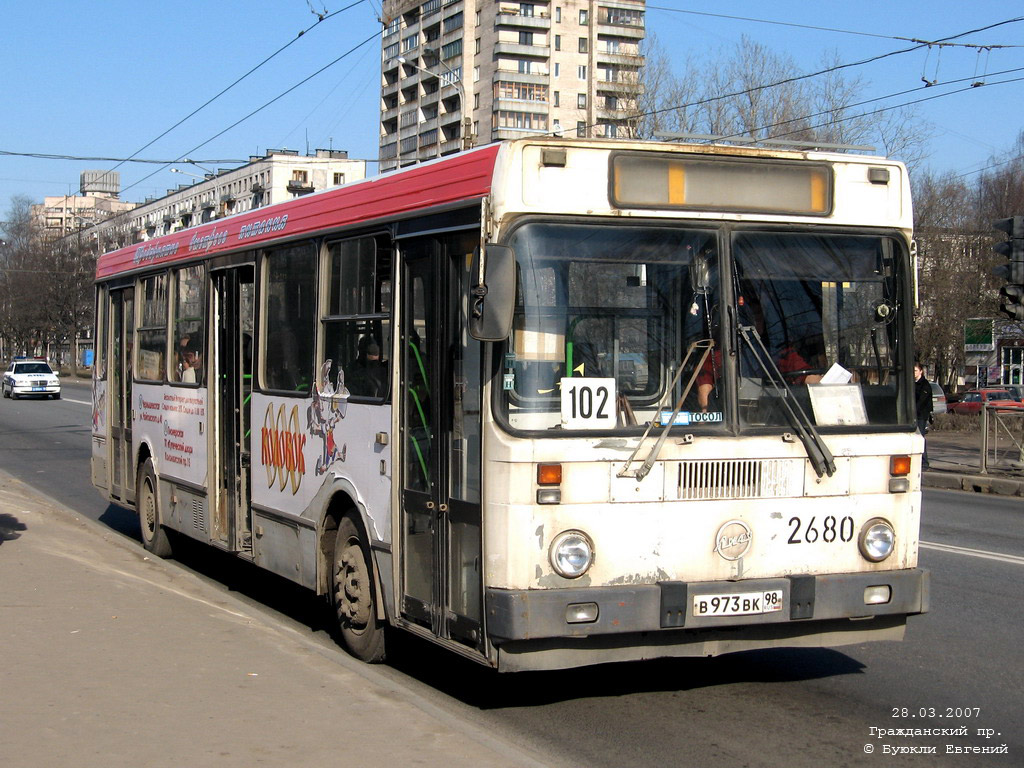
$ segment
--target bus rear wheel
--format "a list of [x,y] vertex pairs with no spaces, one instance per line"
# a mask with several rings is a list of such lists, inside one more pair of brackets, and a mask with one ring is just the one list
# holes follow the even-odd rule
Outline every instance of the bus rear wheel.
[[385,625],[377,617],[377,595],[373,581],[368,546],[358,527],[351,517],[345,516],[340,521],[335,545],[332,578],[334,604],[343,642],[350,653],[361,660],[372,663],[383,661],[385,657]]
[[161,558],[169,558],[173,553],[168,533],[161,523],[158,488],[152,461],[148,458],[141,467],[138,473],[136,503],[140,521],[140,531],[143,545],[146,550]]

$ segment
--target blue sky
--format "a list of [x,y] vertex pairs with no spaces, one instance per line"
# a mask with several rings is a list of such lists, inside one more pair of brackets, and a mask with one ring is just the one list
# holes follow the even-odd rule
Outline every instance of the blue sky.
[[[380,0],[364,0],[339,13],[351,0],[224,0],[128,1],[6,0],[0,37],[0,110],[0,151],[64,156],[172,160],[186,156],[217,168],[276,147],[300,150],[328,147],[348,150],[351,157],[376,160],[380,63],[379,30]],[[935,40],[1024,16],[1024,7],[1014,2],[923,0],[864,0],[858,3],[661,0],[648,6],[647,25],[681,64],[687,50],[713,57],[731,49],[744,34],[795,62],[802,71],[815,71],[825,53],[833,50],[841,62],[853,62],[912,46],[904,38]],[[925,101],[915,108],[932,132],[927,168],[970,175],[987,165],[990,157],[1011,150],[1024,121],[1024,71],[990,74],[1024,67],[1024,20],[956,38],[977,46],[1021,46],[979,52],[970,48],[922,49],[851,69],[865,81],[864,98],[879,97],[923,86],[922,77],[938,82],[937,86],[890,100],[893,104],[943,94],[966,86],[950,82],[967,78],[987,85]],[[0,154],[0,218],[6,213],[12,195],[24,194],[35,200],[76,191],[82,169],[113,169],[115,161],[43,159]],[[187,178],[152,164],[127,163],[120,166],[124,200],[159,195]],[[290,41],[288,48],[161,139],[156,138]],[[310,6],[335,14],[317,25]],[[248,119],[242,119],[276,97],[275,102]],[[174,166],[195,173],[201,172],[178,161]],[[699,14],[726,14],[760,21]]]

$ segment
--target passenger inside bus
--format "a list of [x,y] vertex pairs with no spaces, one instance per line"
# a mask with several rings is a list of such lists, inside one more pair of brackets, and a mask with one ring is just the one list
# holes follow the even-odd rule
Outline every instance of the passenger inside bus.
[[352,395],[370,397],[383,397],[386,393],[386,365],[381,359],[381,347],[373,336],[366,334],[359,339],[358,346],[358,355],[351,365],[346,367],[346,385]]

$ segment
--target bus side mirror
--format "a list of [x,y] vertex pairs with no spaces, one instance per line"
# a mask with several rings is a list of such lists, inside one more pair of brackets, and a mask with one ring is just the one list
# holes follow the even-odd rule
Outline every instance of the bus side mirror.
[[469,328],[470,335],[477,340],[497,342],[507,338],[511,330],[515,299],[515,281],[516,273],[514,252],[510,246],[487,244],[483,250],[477,249],[474,256],[470,278],[470,305]]

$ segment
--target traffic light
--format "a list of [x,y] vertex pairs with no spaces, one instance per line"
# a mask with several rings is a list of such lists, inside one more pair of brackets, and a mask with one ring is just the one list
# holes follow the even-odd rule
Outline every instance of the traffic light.
[[992,227],[1009,235],[1009,239],[995,244],[994,251],[1008,259],[1008,263],[995,267],[992,272],[1006,282],[1000,289],[1000,310],[1011,319],[1024,321],[1024,216],[1013,216],[994,221]]

